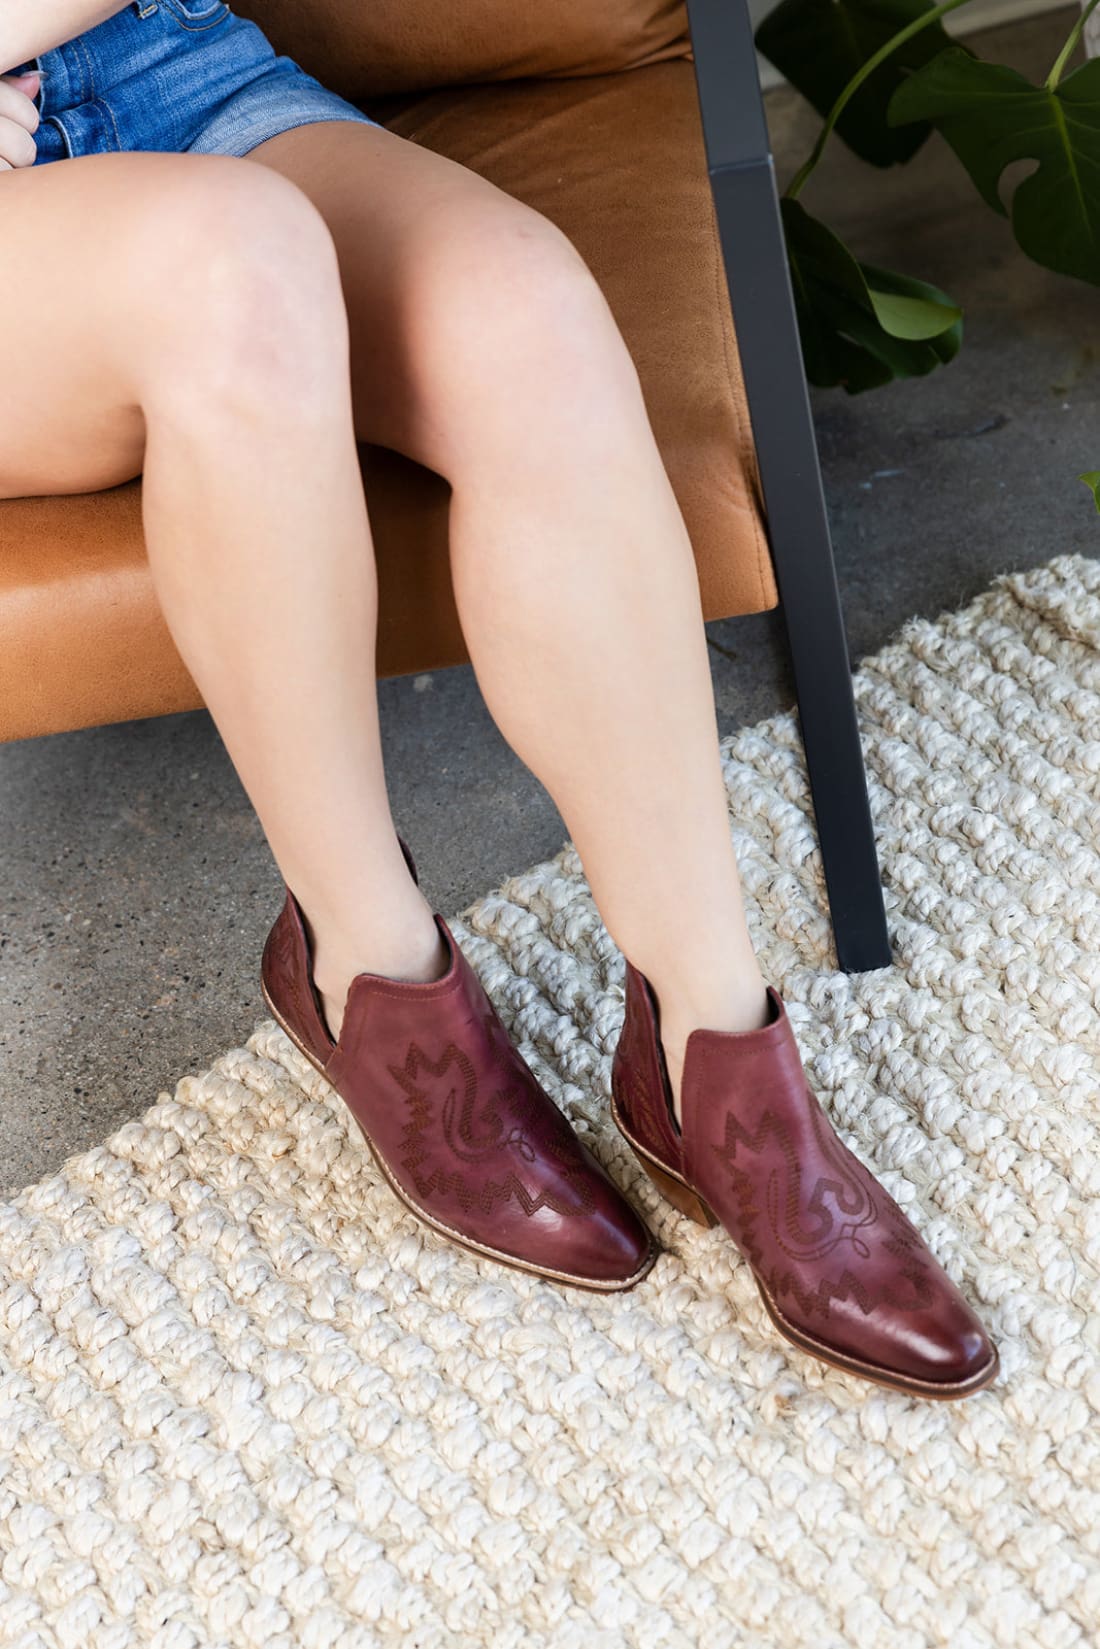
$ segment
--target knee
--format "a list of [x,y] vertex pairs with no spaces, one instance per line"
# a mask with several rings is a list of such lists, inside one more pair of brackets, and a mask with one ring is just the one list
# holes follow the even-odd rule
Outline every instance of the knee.
[[177,172],[155,209],[143,216],[139,254],[153,303],[155,341],[149,352],[149,371],[162,401],[166,392],[183,401],[194,393],[208,410],[289,401],[297,411],[331,403],[335,386],[347,387],[348,326],[335,245],[324,217],[301,188],[271,168],[231,157],[203,156],[187,175]]
[[575,430],[600,428],[626,406],[641,407],[641,391],[636,369],[599,283],[567,236],[537,211],[508,209],[443,223],[439,251],[423,284],[418,314],[421,338],[431,357],[431,380],[438,410],[445,414],[449,406],[465,428],[474,412],[478,437],[484,441],[499,420],[502,433],[537,420],[541,428],[561,417]]

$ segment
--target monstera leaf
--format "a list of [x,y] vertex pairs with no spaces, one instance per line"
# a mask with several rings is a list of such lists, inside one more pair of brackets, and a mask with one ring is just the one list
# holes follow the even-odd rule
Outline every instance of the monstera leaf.
[[858,262],[828,227],[811,217],[797,201],[783,196],[780,203],[807,380],[820,387],[842,385],[850,394],[878,387],[896,378],[923,375],[952,359],[961,344],[961,310],[933,285]]
[[[933,8],[931,0],[783,0],[759,24],[754,36],[757,47],[824,118],[844,88],[869,58],[902,28]],[[924,65],[950,44],[950,37],[937,21],[902,43],[863,83],[840,115],[835,131],[864,160],[882,167],[907,160],[923,143],[932,128],[926,123],[897,130],[886,121],[887,105],[906,74]]]
[[1091,488],[1093,493],[1097,511],[1100,512],[1100,471],[1081,474],[1078,478]]
[[1100,57],[1087,61],[1054,86],[1036,86],[1012,69],[978,60],[953,46],[913,74],[892,96],[887,114],[891,124],[930,120],[952,147],[987,203],[1004,216],[1010,215],[998,192],[1002,171],[1012,162],[1029,158],[1039,164],[1013,191],[1011,207],[1011,224],[1020,248],[1039,265],[1100,285]]

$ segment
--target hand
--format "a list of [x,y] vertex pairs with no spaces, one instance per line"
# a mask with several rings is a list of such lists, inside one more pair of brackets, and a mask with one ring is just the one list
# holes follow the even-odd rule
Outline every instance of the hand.
[[34,136],[39,124],[39,112],[33,100],[39,91],[40,81],[37,69],[20,75],[6,74],[0,76],[0,170],[34,166],[37,156],[37,146]]

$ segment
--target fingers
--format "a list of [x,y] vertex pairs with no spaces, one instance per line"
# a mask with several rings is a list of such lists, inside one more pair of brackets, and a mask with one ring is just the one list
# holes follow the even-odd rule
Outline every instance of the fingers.
[[18,75],[0,75],[0,170],[33,166],[37,157],[37,147],[34,136],[39,124],[39,112],[33,100],[39,89],[40,77],[37,70]]

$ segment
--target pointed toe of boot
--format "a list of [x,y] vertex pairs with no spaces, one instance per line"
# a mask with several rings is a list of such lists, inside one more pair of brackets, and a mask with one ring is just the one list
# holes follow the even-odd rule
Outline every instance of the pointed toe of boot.
[[567,1256],[567,1268],[578,1285],[610,1291],[632,1287],[650,1271],[657,1256],[657,1249],[650,1231],[585,1146],[581,1144],[581,1152],[586,1161],[592,1200],[586,1219],[575,1225],[572,1233],[557,1240],[555,1249],[559,1257]]
[[994,1379],[999,1367],[998,1354],[984,1327],[963,1299],[946,1299],[940,1311],[929,1313],[927,1322],[915,1324],[892,1361],[903,1366],[912,1377],[925,1383],[933,1393],[956,1395],[979,1389]]
[[823,1312],[816,1309],[820,1300],[802,1294],[778,1299],[760,1276],[758,1282],[768,1313],[790,1342],[836,1366],[895,1389],[931,1398],[954,1398],[968,1395],[990,1383],[999,1370],[998,1354],[979,1319],[928,1250],[921,1243],[925,1304],[913,1304],[905,1289],[877,1291],[870,1295],[857,1287],[831,1298]]

